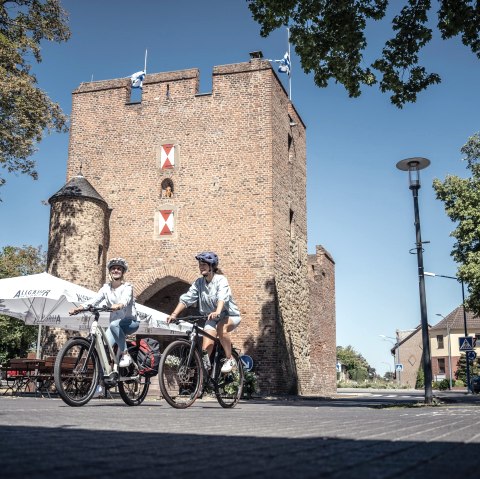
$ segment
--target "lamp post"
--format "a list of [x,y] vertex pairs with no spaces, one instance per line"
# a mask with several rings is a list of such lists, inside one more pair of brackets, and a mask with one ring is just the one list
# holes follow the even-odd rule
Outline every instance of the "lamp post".
[[420,171],[430,165],[430,160],[419,157],[409,158],[399,161],[395,166],[402,171],[408,171],[409,175],[409,187],[413,194],[416,237],[416,243],[419,283],[420,304],[421,316],[422,339],[423,351],[423,363],[425,390],[425,403],[428,405],[432,404],[433,397],[432,390],[432,374],[427,313],[423,260],[423,252],[418,202],[418,191],[421,187],[420,180]]
[[394,374],[395,374],[397,378],[397,382],[400,387],[401,384],[400,371],[398,371],[398,375],[397,376],[396,365],[400,363],[400,355],[398,337],[396,338],[391,337],[384,335],[379,335],[383,340],[391,342],[391,343],[395,348],[396,353],[393,357],[394,361]]
[[[450,325],[448,321],[447,322],[447,330],[448,350],[448,357],[449,377],[449,383],[450,391],[452,388],[452,375],[451,354],[451,344],[450,329]],[[439,316],[446,320],[445,316],[439,313],[436,313],[436,316]],[[425,274],[427,274],[426,271]]]
[[[466,312],[465,305],[465,298],[464,283],[462,279],[455,277],[443,275],[438,274],[429,272],[424,272],[425,275],[435,277],[435,276],[444,278],[457,280],[461,283],[462,291],[462,305],[463,313],[464,329],[464,333],[465,337],[468,337]],[[466,354],[466,366],[467,388],[467,394],[473,393],[470,382],[470,371],[469,360]]]

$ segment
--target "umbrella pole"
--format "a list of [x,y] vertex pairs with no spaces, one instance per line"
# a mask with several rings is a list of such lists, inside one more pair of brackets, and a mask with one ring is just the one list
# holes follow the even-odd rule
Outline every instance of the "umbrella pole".
[[42,329],[42,325],[39,325],[38,329],[37,342],[36,355],[36,359],[41,359],[41,339],[42,333],[41,335]]

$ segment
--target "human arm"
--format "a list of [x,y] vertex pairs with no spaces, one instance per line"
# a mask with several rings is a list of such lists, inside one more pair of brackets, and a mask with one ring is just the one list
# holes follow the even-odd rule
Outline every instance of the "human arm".
[[80,312],[85,310],[89,306],[96,306],[102,301],[105,299],[104,287],[102,287],[95,296],[88,301],[76,307],[69,310],[69,315],[74,315]]
[[208,319],[216,319],[221,313],[223,309],[225,303],[223,300],[219,300],[217,303],[216,310],[208,315]]
[[186,309],[186,305],[181,302],[179,302],[174,310],[167,318],[167,323],[173,322],[177,320],[177,316],[184,310]]
[[111,305],[111,310],[117,311],[125,308],[133,302],[133,286],[128,283],[124,283],[120,292],[119,302]]

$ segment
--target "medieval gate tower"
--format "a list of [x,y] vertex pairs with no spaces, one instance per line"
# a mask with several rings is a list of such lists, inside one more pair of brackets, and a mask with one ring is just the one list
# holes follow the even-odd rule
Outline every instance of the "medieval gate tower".
[[256,57],[248,62],[214,67],[212,93],[199,95],[199,71],[195,69],[146,75],[141,101],[132,103],[129,79],[121,79],[83,83],[74,91],[66,185],[50,198],[51,210],[48,267],[50,273],[95,290],[105,281],[107,258],[122,256],[129,262],[128,281],[132,282],[138,302],[167,313],[172,311],[179,297],[199,274],[195,255],[202,250],[213,250],[219,255],[221,268],[228,278],[242,317],[242,323],[232,337],[235,347],[253,358],[261,393],[332,394],[335,390],[335,338],[334,261],[320,245],[314,255],[307,255],[306,192],[306,134],[305,127],[269,62]]

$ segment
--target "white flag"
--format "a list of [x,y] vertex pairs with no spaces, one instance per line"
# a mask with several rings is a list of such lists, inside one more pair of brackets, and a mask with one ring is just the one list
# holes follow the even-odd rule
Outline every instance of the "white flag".
[[144,77],[145,79],[145,71],[140,71],[135,73],[130,77],[131,81],[131,84],[132,88],[142,88]]
[[284,56],[281,60],[275,60],[275,62],[280,64],[278,68],[278,72],[282,73],[286,73],[290,75],[291,66],[290,62],[290,58],[288,52],[286,52]]

